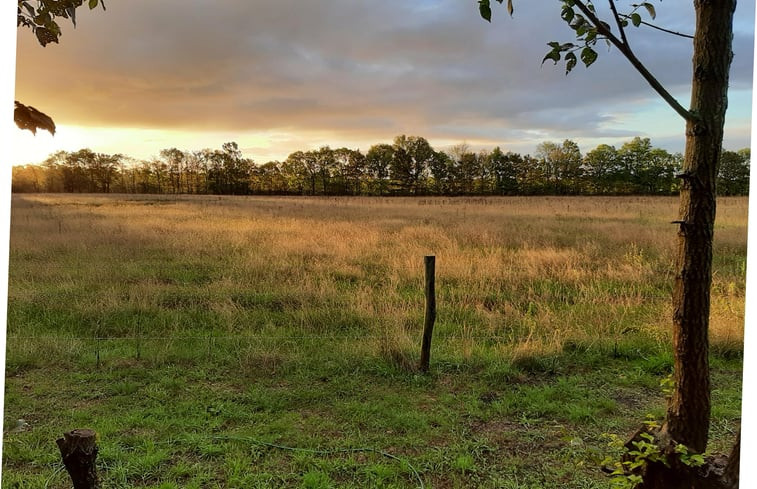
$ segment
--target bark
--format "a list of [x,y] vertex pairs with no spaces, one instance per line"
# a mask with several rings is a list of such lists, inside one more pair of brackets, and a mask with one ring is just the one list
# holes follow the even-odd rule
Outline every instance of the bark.
[[690,113],[694,116],[687,121],[686,140],[678,225],[679,225],[675,284],[673,298],[674,320],[673,339],[675,375],[675,389],[668,407],[665,429],[671,438],[697,452],[704,452],[707,444],[710,414],[710,395],[708,331],[709,319],[713,230],[716,210],[716,180],[722,143],[724,118],[727,106],[728,77],[731,60],[732,23],[736,0],[695,0],[696,26],[694,41],[692,93]]
[[64,437],[57,440],[56,442],[60,450],[64,464],[72,480],[74,489],[100,489],[100,483],[96,471],[95,461],[97,456],[98,450],[96,443],[96,435],[94,431],[89,429],[77,429],[69,432],[64,433]]

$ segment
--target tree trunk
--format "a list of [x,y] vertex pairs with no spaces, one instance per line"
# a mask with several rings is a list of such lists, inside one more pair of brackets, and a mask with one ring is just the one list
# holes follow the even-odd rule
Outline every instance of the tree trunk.
[[671,438],[697,452],[704,452],[708,437],[710,410],[710,387],[708,353],[708,326],[709,320],[713,230],[716,210],[716,178],[722,144],[724,119],[727,106],[728,75],[731,61],[732,23],[736,0],[694,0],[696,15],[696,28],[694,42],[691,112],[694,117],[687,122],[685,154],[682,177],[675,287],[673,296],[674,322],[673,336],[675,375],[675,389],[668,407],[665,429]]

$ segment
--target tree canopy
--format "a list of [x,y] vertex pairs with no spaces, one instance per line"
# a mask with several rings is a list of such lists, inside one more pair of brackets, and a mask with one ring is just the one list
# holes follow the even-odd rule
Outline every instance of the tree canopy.
[[[77,152],[56,152],[40,165],[28,165],[14,168],[13,190],[17,192],[103,192],[195,194],[376,195],[671,195],[678,191],[680,183],[674,176],[682,167],[682,155],[653,146],[649,139],[637,137],[622,144],[619,148],[603,144],[583,154],[577,143],[568,138],[560,143],[545,141],[538,146],[534,155],[505,152],[499,147],[475,151],[464,142],[442,151],[434,149],[424,137],[401,135],[394,139],[394,144],[374,144],[364,153],[357,149],[322,147],[316,150],[295,151],[283,161],[270,161],[260,164],[244,156],[236,143],[227,143],[218,149],[188,150],[169,148],[161,150],[157,157],[139,160],[123,155],[106,155],[83,149]],[[718,182],[726,195],[744,195],[748,192],[750,156],[748,148],[736,151],[725,151]]]

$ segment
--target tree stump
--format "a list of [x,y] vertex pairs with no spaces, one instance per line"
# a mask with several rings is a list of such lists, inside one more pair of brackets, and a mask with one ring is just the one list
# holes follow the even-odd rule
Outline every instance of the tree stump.
[[[642,433],[652,434],[664,461],[649,462],[631,472],[641,476],[643,481],[637,485],[634,489],[738,489],[739,485],[740,450],[740,431],[730,456],[720,455],[713,455],[706,457],[703,465],[697,466],[691,466],[683,463],[675,448],[677,444],[665,431],[658,428],[652,429],[646,426],[638,430],[626,444],[626,448],[629,452],[635,448],[633,443],[642,440]],[[625,460],[632,460],[627,454]]]
[[65,466],[72,480],[74,489],[100,489],[100,483],[96,471],[95,461],[97,456],[98,449],[96,443],[96,432],[90,429],[76,429],[69,432],[64,433],[64,437],[56,440],[58,446]]

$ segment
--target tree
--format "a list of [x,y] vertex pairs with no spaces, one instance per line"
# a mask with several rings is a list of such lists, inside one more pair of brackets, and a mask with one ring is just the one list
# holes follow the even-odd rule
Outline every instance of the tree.
[[[691,100],[688,110],[675,99],[636,56],[626,35],[626,28],[642,26],[642,14],[655,19],[655,6],[649,3],[632,4],[630,13],[619,13],[615,0],[609,0],[608,21],[602,20],[591,0],[562,0],[561,17],[575,32],[576,42],[548,42],[550,50],[543,60],[565,61],[566,73],[578,64],[576,53],[580,51],[580,59],[588,68],[599,56],[594,48],[600,39],[615,47],[674,111],[686,121],[686,143],[681,178],[679,217],[674,223],[678,226],[678,235],[673,307],[674,388],[668,407],[665,423],[656,435],[666,463],[648,463],[641,471],[643,488],[735,487],[738,483],[738,441],[734,449],[725,472],[717,477],[706,478],[682,464],[673,447],[681,444],[696,452],[703,453],[707,444],[711,411],[708,334],[712,272],[712,246],[716,205],[716,178],[718,174],[727,101],[729,72],[732,58],[733,17],[737,0],[693,0],[696,22],[693,42]],[[490,0],[479,0],[480,13],[487,20],[492,19]],[[513,14],[513,0],[507,0],[508,11]]]
[[545,173],[551,184],[551,192],[561,195],[568,194],[578,194],[582,172],[582,157],[578,145],[571,140],[565,140],[561,145],[551,142],[545,142],[540,144],[537,148],[537,156],[543,166]]
[[448,169],[448,174],[449,186],[453,193],[468,194],[472,193],[474,177],[477,172],[477,165],[476,156],[467,143],[461,143],[451,147],[447,153],[449,157],[451,164]]
[[732,151],[723,151],[721,158],[721,163],[718,175],[718,193],[725,195],[744,195],[748,194],[749,188],[750,164],[750,149],[746,148],[736,152]]
[[670,194],[674,185],[675,174],[680,168],[680,163],[675,156],[660,148],[654,148],[648,138],[635,137],[634,139],[623,144],[617,152],[618,170],[615,181],[616,188],[622,193],[649,194]]
[[185,182],[186,178],[184,174],[185,158],[184,152],[176,148],[172,148],[168,149],[164,149],[160,151],[160,156],[166,163],[168,169],[169,185],[169,192],[177,194],[179,193],[183,193],[182,186]]
[[455,192],[453,179],[455,163],[450,155],[444,152],[435,152],[429,164],[429,170],[433,179],[432,186],[432,191],[437,194],[444,195],[448,195]]
[[[69,19],[76,27],[76,9],[83,5],[84,0],[37,0],[35,7],[30,1],[17,0],[17,27],[29,28],[35,35],[40,45],[44,47],[50,43],[58,43],[62,32],[56,19],[60,18]],[[37,129],[47,130],[54,135],[56,130],[55,124],[52,118],[33,107],[25,105],[15,100],[14,121],[20,129],[27,129],[36,134]],[[87,0],[90,11],[100,5],[105,9],[104,0]]]
[[332,193],[331,182],[336,172],[336,162],[334,156],[334,151],[328,146],[323,146],[317,151],[312,152],[314,156],[315,166],[318,177],[320,178],[323,195],[328,195]]
[[366,163],[365,156],[358,150],[354,150],[346,148],[339,148],[333,151],[333,156],[337,170],[341,185],[340,194],[355,195],[359,195],[362,193],[366,171]]
[[424,180],[427,175],[430,162],[433,156],[434,152],[426,139],[422,137],[400,135],[394,139],[394,151],[392,163],[390,168],[392,177],[403,191],[416,195],[422,192]]
[[503,153],[499,147],[495,147],[493,151],[489,154],[488,161],[491,173],[494,177],[494,185],[496,193],[504,195],[511,195],[517,193],[518,189],[517,176],[517,163],[522,161],[521,156],[511,152]]
[[595,194],[605,194],[618,192],[616,183],[618,179],[618,174],[620,167],[618,153],[615,147],[605,144],[601,144],[584,156],[584,165],[588,191]]
[[372,179],[373,187],[373,192],[381,196],[386,193],[389,181],[391,164],[394,157],[394,146],[387,144],[378,144],[370,147],[365,156],[365,160],[366,170]]

